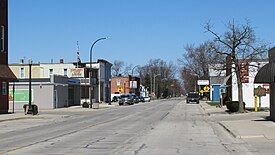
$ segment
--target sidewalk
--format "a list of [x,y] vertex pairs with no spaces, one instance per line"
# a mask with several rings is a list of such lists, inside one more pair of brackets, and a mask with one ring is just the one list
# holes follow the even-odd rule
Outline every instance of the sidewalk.
[[[239,114],[230,114],[224,111],[227,109],[225,107],[219,108],[214,107],[216,106],[211,106],[206,103],[207,102],[202,102],[201,105],[202,109],[210,116],[212,116],[211,118],[215,120],[222,126],[231,134],[236,138],[245,139],[252,139],[254,138],[266,140],[275,140],[275,122],[271,121],[265,119],[264,116],[269,116],[269,112],[251,112]],[[219,114],[219,116],[216,115]]]
[[[68,116],[66,114],[62,114],[62,112],[72,112],[91,111],[95,111],[118,106],[118,104],[116,103],[112,103],[112,105],[107,105],[109,104],[101,103],[103,104],[99,104],[99,109],[84,108],[80,106],[75,106],[64,108],[51,109],[43,110],[45,109],[39,110],[38,115],[25,115],[23,109],[21,110],[15,110],[15,113],[4,114],[0,114],[0,123],[2,122],[18,120],[29,119],[44,119],[63,118]],[[47,112],[58,112],[58,114],[50,113],[50,114]]]
[[205,112],[206,114],[210,116],[210,115],[223,114],[227,114],[229,113],[225,112],[226,111],[226,107],[222,107],[210,106],[210,105],[205,102],[207,101],[200,101],[200,105]]

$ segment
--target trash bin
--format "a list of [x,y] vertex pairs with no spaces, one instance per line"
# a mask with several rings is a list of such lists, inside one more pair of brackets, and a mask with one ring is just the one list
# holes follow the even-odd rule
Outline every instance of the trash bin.
[[[38,114],[38,106],[34,104],[30,105],[32,106],[32,111],[33,113],[31,114],[36,115]],[[23,107],[25,114],[26,115],[28,111],[29,107],[29,105],[28,104],[24,104]]]
[[99,103],[98,102],[94,102],[92,106],[93,109],[99,109]]

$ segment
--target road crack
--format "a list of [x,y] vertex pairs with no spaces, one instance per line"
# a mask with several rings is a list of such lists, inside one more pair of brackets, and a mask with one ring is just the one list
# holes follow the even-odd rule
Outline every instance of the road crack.
[[139,151],[140,151],[147,146],[145,145],[147,144],[142,144],[139,148],[139,149],[134,151],[135,155],[138,155]]

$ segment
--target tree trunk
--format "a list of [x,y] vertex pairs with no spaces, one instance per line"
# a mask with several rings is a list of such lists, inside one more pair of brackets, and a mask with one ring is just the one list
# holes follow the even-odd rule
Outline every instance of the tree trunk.
[[240,73],[239,71],[236,72],[237,78],[238,92],[239,107],[239,111],[237,112],[242,113],[244,112],[243,95],[242,84],[241,80]]

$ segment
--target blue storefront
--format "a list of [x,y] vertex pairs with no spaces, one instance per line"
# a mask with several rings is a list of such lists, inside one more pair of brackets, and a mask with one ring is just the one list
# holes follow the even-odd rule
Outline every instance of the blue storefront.
[[212,90],[211,88],[212,92],[212,101],[220,101],[220,96],[221,94],[220,89],[220,85],[212,85]]

